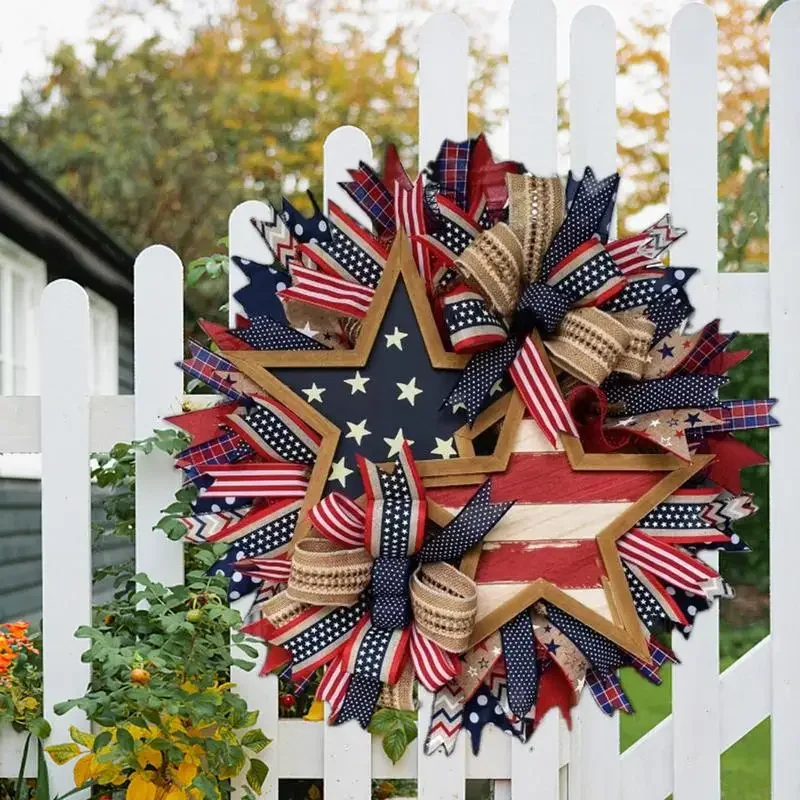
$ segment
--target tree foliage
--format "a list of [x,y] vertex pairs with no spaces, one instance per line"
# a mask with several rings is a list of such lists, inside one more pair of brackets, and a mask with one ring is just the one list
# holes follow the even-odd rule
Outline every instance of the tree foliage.
[[[719,31],[720,235],[721,267],[726,270],[765,269],[767,257],[767,184],[768,128],[766,114],[768,95],[768,26],[758,7],[745,0],[709,0],[717,16]],[[649,206],[666,202],[668,190],[669,65],[666,20],[651,9],[632,21],[632,32],[621,36],[618,64],[624,93],[634,95],[635,101],[618,110],[621,133],[619,151],[626,180],[633,180],[634,190],[621,204],[620,220],[624,226],[629,218]]]
[[[46,79],[29,82],[19,103],[0,124],[0,133],[58,184],[76,203],[136,248],[156,241],[170,245],[187,260],[210,252],[226,228],[227,214],[242,199],[298,195],[321,180],[323,139],[336,127],[348,123],[369,131],[376,153],[391,138],[411,160],[414,152],[417,128],[415,21],[409,11],[422,8],[417,0],[405,6],[403,15],[378,14],[380,3],[352,0],[329,12],[320,0],[234,0],[230,11],[196,20],[182,29],[181,45],[156,32],[133,47],[126,47],[123,27],[133,11],[141,15],[171,9],[166,0],[130,0],[127,7],[115,6],[109,13],[107,33],[94,41],[92,58],[83,60],[72,45],[62,45],[52,54]],[[471,89],[472,129],[486,128],[490,121],[488,95],[500,59],[478,45]]]

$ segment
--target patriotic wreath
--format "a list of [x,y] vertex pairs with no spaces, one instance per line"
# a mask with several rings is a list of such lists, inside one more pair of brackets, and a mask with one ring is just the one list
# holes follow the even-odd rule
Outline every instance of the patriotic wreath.
[[775,425],[772,400],[720,400],[717,392],[748,352],[727,350],[736,335],[720,333],[718,319],[691,333],[684,329],[692,311],[685,286],[695,269],[665,265],[661,257],[686,233],[665,216],[639,235],[608,241],[619,175],[597,179],[591,169],[566,179],[533,176],[519,162],[495,161],[483,136],[464,142],[444,141],[436,160],[412,182],[391,146],[381,173],[361,162],[342,187],[372,223],[368,229],[334,203],[307,218],[288,202],[252,224],[264,242],[264,263],[233,256],[250,281],[235,297],[244,310],[233,329],[201,322],[215,350],[192,343],[182,369],[223,396],[216,405],[168,419],[193,437],[175,463],[198,492],[191,516],[183,519],[186,541],[229,545],[210,573],[229,577],[229,599],[253,598],[245,629],[269,643],[264,672],[288,672],[298,681],[324,667],[317,697],[328,702],[333,725],[354,719],[366,728],[376,708],[415,709],[415,682],[434,694],[425,751],[452,750],[461,727],[468,728],[475,751],[488,722],[525,741],[547,711],[556,706],[567,719],[586,683],[604,712],[632,710],[616,673],[629,666],[657,684],[661,665],[676,658],[657,636],[675,629],[689,636],[695,616],[732,590],[698,555],[703,550],[746,551],[732,524],[757,510],[740,482],[740,469],[764,460],[732,435],[737,431]]

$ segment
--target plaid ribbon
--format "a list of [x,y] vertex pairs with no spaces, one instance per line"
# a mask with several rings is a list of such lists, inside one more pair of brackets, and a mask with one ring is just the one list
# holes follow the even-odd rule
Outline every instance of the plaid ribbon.
[[586,674],[587,682],[597,703],[606,714],[611,715],[618,709],[632,714],[633,708],[621,685],[617,676],[612,672],[604,672],[590,668]]
[[176,465],[181,468],[200,467],[206,465],[217,465],[233,463],[253,455],[254,451],[242,438],[236,431],[227,431],[215,438],[190,447],[180,452],[176,457]]
[[366,162],[360,161],[358,169],[347,170],[353,179],[339,184],[356,203],[372,220],[379,235],[393,235],[396,231],[394,208],[394,199],[392,193],[384,184],[380,176]]
[[649,662],[644,661],[633,655],[629,654],[630,665],[634,667],[645,679],[656,685],[663,683],[659,673],[660,668],[667,662],[674,663],[678,663],[678,660],[672,651],[662,645],[656,639],[651,638],[648,647],[650,658]]
[[715,425],[698,426],[686,432],[691,437],[691,441],[698,441],[709,433],[721,433],[773,427],[778,426],[779,422],[772,414],[772,410],[777,401],[774,397],[767,399],[751,399],[722,401],[718,407],[708,408],[708,415],[715,417],[720,421]]
[[250,401],[248,396],[234,388],[233,384],[228,378],[219,376],[219,372],[228,373],[237,371],[232,363],[210,351],[193,341],[188,344],[192,357],[176,363],[185,373],[199,380],[212,389],[228,397],[232,400],[249,405]]
[[718,355],[723,352],[738,334],[738,332],[723,335],[719,333],[719,320],[714,320],[705,327],[701,339],[679,366],[676,372],[683,373],[699,373]]
[[435,160],[431,166],[433,180],[439,184],[440,193],[451,199],[459,207],[466,210],[468,201],[468,172],[472,142],[468,140],[460,142],[445,139],[442,144]]

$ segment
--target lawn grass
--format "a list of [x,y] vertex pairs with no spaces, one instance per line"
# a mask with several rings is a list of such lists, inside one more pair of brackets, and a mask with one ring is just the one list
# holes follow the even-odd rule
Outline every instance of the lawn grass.
[[[770,795],[770,725],[768,719],[758,726],[723,754],[721,760],[722,784],[722,796],[724,800],[767,800]],[[662,670],[663,684],[659,686],[652,685],[629,668],[621,672],[621,680],[636,713],[622,716],[620,736],[622,750],[626,749],[671,713],[671,669]],[[720,660],[721,670],[725,669],[764,635],[763,626],[755,626],[751,629],[727,629],[723,626],[721,632],[721,647],[723,654]]]

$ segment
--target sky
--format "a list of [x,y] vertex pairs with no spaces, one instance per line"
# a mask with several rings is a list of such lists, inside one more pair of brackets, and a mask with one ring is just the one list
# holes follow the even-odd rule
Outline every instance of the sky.
[[[102,4],[102,0],[36,0],[36,15],[32,14],[29,3],[18,0],[0,0],[0,114],[7,112],[19,96],[25,74],[41,75],[45,68],[47,53],[53,50],[57,43],[65,40],[78,44],[86,41],[92,32],[91,22],[94,14]],[[568,62],[568,38],[569,24],[574,14],[589,3],[584,0],[557,0],[559,24],[559,68],[564,78]],[[500,49],[507,40],[506,18],[512,0],[495,0],[491,36]],[[629,16],[644,5],[643,0],[601,0],[595,4],[604,6],[613,13],[622,28]],[[669,14],[678,9],[686,0],[654,0],[649,4],[658,10]],[[452,8],[486,8],[486,3],[481,0],[451,0]],[[129,34],[134,39],[145,34],[150,21],[144,24],[132,22]],[[194,0],[182,0],[184,6],[190,13]]]

